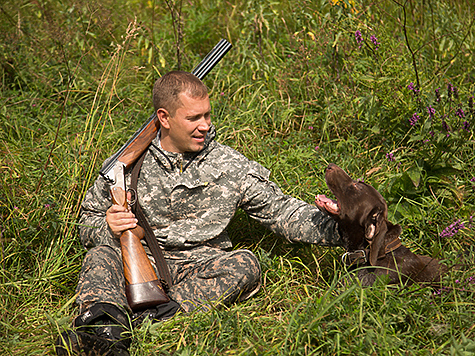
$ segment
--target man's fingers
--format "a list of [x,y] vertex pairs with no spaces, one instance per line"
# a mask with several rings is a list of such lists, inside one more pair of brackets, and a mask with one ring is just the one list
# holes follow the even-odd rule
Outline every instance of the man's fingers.
[[115,224],[113,229],[111,225],[111,228],[112,230],[117,232],[118,233],[122,232],[126,230],[135,228],[137,226],[137,222],[136,221],[132,221],[127,223],[123,222],[122,222],[116,225]]
[[116,213],[108,215],[106,220],[109,224],[110,225],[119,226],[126,225],[138,222],[134,215],[131,213],[123,212],[125,213]]
[[127,221],[121,220],[117,222],[110,222],[108,221],[109,226],[111,230],[116,237],[120,237],[120,236],[124,231],[135,228],[137,225],[136,219],[131,220],[133,221]]
[[133,213],[125,211],[126,212],[119,212],[111,213],[110,215],[113,220],[131,219],[135,219],[135,215]]
[[128,209],[123,206],[117,204],[113,204],[108,210],[108,212],[112,213],[123,212],[128,211]]
[[126,230],[135,228],[138,222],[133,213],[132,213],[127,209],[122,206],[118,205],[112,205],[107,211],[106,216],[106,220],[110,228],[115,236],[120,237],[121,233]]

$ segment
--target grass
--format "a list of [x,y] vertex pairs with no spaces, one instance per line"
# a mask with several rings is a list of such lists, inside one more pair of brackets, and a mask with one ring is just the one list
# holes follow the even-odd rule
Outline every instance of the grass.
[[[182,3],[181,69],[191,70],[222,36],[235,46],[207,78],[219,140],[266,166],[283,191],[312,204],[315,194],[328,194],[322,169],[331,161],[376,187],[389,202],[389,218],[404,228],[403,242],[415,252],[442,258],[450,265],[462,251],[468,261],[474,261],[474,136],[474,6],[465,1],[405,2],[390,0],[359,3],[339,0],[262,2],[240,0],[232,5],[218,1]],[[150,115],[152,108],[150,97],[152,84],[159,75],[177,67],[176,39],[169,7],[160,2],[116,1],[87,2],[80,0],[20,3],[7,0],[0,5],[0,217],[0,355],[52,355],[55,338],[77,312],[74,292],[84,253],[76,233],[77,215],[82,197],[97,175],[102,161],[117,150]],[[250,301],[204,314],[180,315],[167,323],[145,324],[134,332],[132,355],[326,355],[330,354],[393,355],[471,355],[475,349],[475,333],[473,266],[447,275],[439,289],[422,286],[387,286],[383,281],[371,288],[344,282],[348,273],[340,263],[341,249],[287,244],[239,212],[229,229],[236,248],[248,248],[256,253],[263,269],[263,289]],[[465,227],[448,237],[440,237],[445,228],[459,220]],[[416,112],[420,120],[412,127],[409,121]],[[361,49],[354,35],[358,29],[362,35]],[[435,108],[434,118],[426,109]],[[419,92],[407,88],[411,82]],[[377,37],[378,49],[370,36]]]

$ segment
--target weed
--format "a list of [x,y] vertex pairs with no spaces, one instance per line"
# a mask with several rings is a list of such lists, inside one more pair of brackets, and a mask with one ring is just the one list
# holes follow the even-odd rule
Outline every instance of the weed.
[[[212,1],[31,1],[17,2],[5,0],[0,8],[0,355],[53,354],[52,343],[76,313],[75,289],[83,255],[76,229],[79,205],[87,188],[92,184],[103,160],[116,151],[151,114],[151,89],[156,77],[172,69],[192,69],[221,37],[226,37],[234,47],[207,78],[219,140],[271,169],[271,178],[287,193],[311,203],[316,193],[328,194],[322,171],[332,161],[379,190],[389,203],[389,219],[403,227],[405,244],[415,252],[443,258],[449,266],[465,261],[473,261],[474,151],[474,4],[464,1],[401,2],[393,0],[355,2],[339,0],[261,2],[253,0],[232,2]],[[347,281],[348,273],[340,263],[341,249],[288,244],[239,212],[228,229],[236,248],[249,248],[257,254],[263,269],[263,288],[255,298],[233,307],[202,314],[181,315],[165,323],[145,324],[134,332],[132,355],[167,354],[179,355],[252,354],[266,355],[371,354],[470,354],[474,343],[473,266],[451,271],[440,286],[388,286],[383,281],[368,290]]]

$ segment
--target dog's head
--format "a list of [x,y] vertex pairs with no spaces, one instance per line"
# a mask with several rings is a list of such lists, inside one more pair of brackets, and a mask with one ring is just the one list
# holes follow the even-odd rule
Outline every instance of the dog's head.
[[330,164],[326,170],[325,178],[327,185],[336,198],[336,200],[330,199],[323,195],[318,195],[315,200],[317,207],[329,214],[339,223],[340,229],[348,243],[347,248],[352,251],[365,248],[370,247],[369,261],[371,265],[375,265],[378,257],[385,255],[385,240],[389,238],[393,239],[400,235],[401,231],[401,227],[390,223],[387,219],[387,205],[384,199],[378,191],[369,185],[363,182],[353,180],[348,174],[335,164]]

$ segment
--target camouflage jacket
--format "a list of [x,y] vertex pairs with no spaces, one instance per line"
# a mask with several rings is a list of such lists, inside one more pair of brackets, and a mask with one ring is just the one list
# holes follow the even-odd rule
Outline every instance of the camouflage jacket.
[[[269,180],[270,172],[259,164],[248,159],[230,147],[217,143],[214,139],[216,134],[213,126],[207,136],[204,149],[197,154],[179,154],[162,151],[158,136],[149,147],[141,169],[137,188],[139,200],[145,214],[160,244],[166,249],[174,249],[187,248],[205,244],[222,248],[230,248],[231,244],[226,229],[237,209],[240,208],[273,232],[284,237],[291,242],[303,242],[324,245],[343,245],[337,225],[334,221],[315,207],[302,201],[283,194],[276,184]],[[109,186],[103,178],[99,177],[87,192],[81,208],[80,227],[81,241],[85,247],[104,245],[118,247],[118,239],[114,238],[105,220],[106,211],[111,205]],[[130,182],[130,173],[125,181]]]

